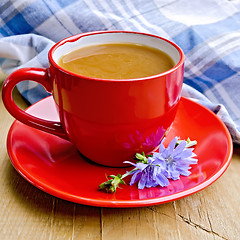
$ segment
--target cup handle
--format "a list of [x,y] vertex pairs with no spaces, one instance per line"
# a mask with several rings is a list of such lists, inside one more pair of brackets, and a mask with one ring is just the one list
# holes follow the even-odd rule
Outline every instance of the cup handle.
[[17,70],[10,75],[5,81],[2,88],[2,96],[3,102],[6,108],[11,115],[16,119],[25,124],[35,128],[60,137],[64,139],[68,140],[68,136],[62,126],[61,122],[58,122],[41,119],[37,117],[31,115],[22,110],[17,106],[13,100],[12,96],[12,92],[15,86],[20,82],[26,80],[31,80],[36,82],[42,85],[48,92],[52,92],[52,87],[50,81],[47,69],[35,68],[24,68]]

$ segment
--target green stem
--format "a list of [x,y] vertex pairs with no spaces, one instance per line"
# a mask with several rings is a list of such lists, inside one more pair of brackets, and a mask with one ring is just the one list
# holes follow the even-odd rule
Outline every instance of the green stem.
[[139,169],[137,168],[132,169],[131,171],[127,172],[126,173],[122,175],[121,179],[122,179],[126,177],[135,171]]
[[194,141],[190,141],[190,142],[186,144],[185,148],[188,148],[196,145],[197,143],[197,141],[195,139]]

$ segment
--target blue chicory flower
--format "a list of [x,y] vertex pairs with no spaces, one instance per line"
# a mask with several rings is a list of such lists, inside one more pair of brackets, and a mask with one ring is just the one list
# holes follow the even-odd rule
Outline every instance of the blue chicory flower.
[[178,139],[176,136],[170,143],[166,149],[164,145],[163,146],[164,138],[159,147],[159,151],[154,153],[152,157],[158,165],[162,166],[165,169],[163,174],[168,178],[171,179],[176,180],[180,178],[180,175],[187,176],[188,176],[192,173],[188,170],[191,169],[190,165],[195,164],[199,161],[195,158],[192,158],[197,155],[193,152],[193,148],[186,148],[187,142],[183,140],[176,146]]
[[187,142],[183,140],[178,144],[178,139],[176,136],[170,143],[166,149],[163,144],[165,137],[159,147],[159,151],[153,153],[153,155],[146,158],[144,162],[140,160],[138,163],[134,163],[127,161],[123,163],[129,163],[135,167],[134,171],[131,171],[132,177],[130,183],[131,186],[138,181],[138,188],[142,189],[145,187],[149,188],[159,186],[163,187],[169,185],[169,179],[177,180],[181,177],[179,175],[188,176],[192,173],[188,170],[192,168],[189,165],[197,163],[197,159],[193,159],[197,155],[193,152],[193,148],[186,148]]
[[149,188],[159,186],[164,187],[170,184],[168,179],[176,180],[180,178],[180,175],[188,176],[192,173],[189,170],[191,169],[190,165],[197,164],[198,160],[194,158],[196,155],[191,147],[198,143],[195,141],[191,141],[188,137],[187,141],[183,140],[182,141],[175,137],[166,148],[163,144],[166,138],[164,138],[161,143],[158,152],[154,152],[152,155],[148,155],[137,153],[135,157],[139,160],[135,163],[127,161],[123,162],[133,165],[135,168],[128,172],[122,175],[120,174],[116,175],[110,175],[106,182],[99,185],[99,190],[104,190],[107,192],[116,192],[116,190],[119,186],[119,184],[126,184],[122,179],[132,174],[130,185],[132,185],[138,182],[138,189],[142,189],[145,187]]
[[164,168],[156,164],[156,160],[152,158],[148,158],[148,163],[138,162],[136,164],[128,161],[123,162],[128,163],[134,166],[136,170],[131,173],[133,175],[130,182],[130,185],[132,185],[138,181],[138,187],[139,189],[143,189],[145,187],[149,188],[151,187],[155,187],[159,185],[163,187],[169,185],[169,182],[167,178],[163,175]]

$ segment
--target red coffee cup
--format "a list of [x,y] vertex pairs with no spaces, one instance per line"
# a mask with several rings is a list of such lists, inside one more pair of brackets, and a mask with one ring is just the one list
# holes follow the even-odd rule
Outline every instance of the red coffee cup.
[[[2,89],[2,97],[6,108],[12,116],[23,123],[72,142],[81,153],[89,159],[100,164],[117,167],[124,166],[123,161],[132,159],[136,153],[149,153],[157,147],[174,120],[180,99],[183,80],[184,64],[184,55],[182,50],[175,44],[163,38],[149,34],[123,31],[100,31],[75,35],[62,40],[53,46],[49,52],[49,59],[50,67],[46,69],[34,68],[23,68],[12,73],[6,80]],[[99,44],[116,43],[120,42],[143,44],[152,47],[157,48],[166,53],[174,60],[175,65],[172,69],[157,75],[135,79],[124,79],[120,80],[108,79],[99,79],[83,76],[67,71],[58,65],[59,58],[66,53],[77,48]],[[52,93],[59,114],[60,122],[49,121],[32,116],[18,108],[12,98],[12,91],[16,84],[25,80],[31,80],[43,85],[47,91]]]

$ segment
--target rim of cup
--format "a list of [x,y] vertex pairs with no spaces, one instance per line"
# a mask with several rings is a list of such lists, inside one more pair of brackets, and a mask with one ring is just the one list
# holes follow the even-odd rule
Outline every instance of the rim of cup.
[[[115,81],[119,82],[128,81],[135,81],[153,79],[163,76],[167,75],[172,72],[173,72],[184,64],[184,54],[182,50],[178,45],[173,42],[169,40],[156,35],[146,33],[127,31],[121,31],[115,30],[113,31],[97,31],[77,34],[63,39],[54,45],[50,50],[48,55],[49,59],[51,65],[65,73],[76,77],[80,77],[86,79],[101,81]],[[175,63],[174,67],[173,67],[167,71],[154,75],[141,78],[125,79],[110,79],[96,78],[85,76],[75,73],[69,71],[59,66],[58,62],[61,56],[78,49],[83,48],[89,46],[103,44],[108,44],[110,43],[132,43],[142,45],[146,45],[151,47],[156,48],[166,53],[172,58]]]

